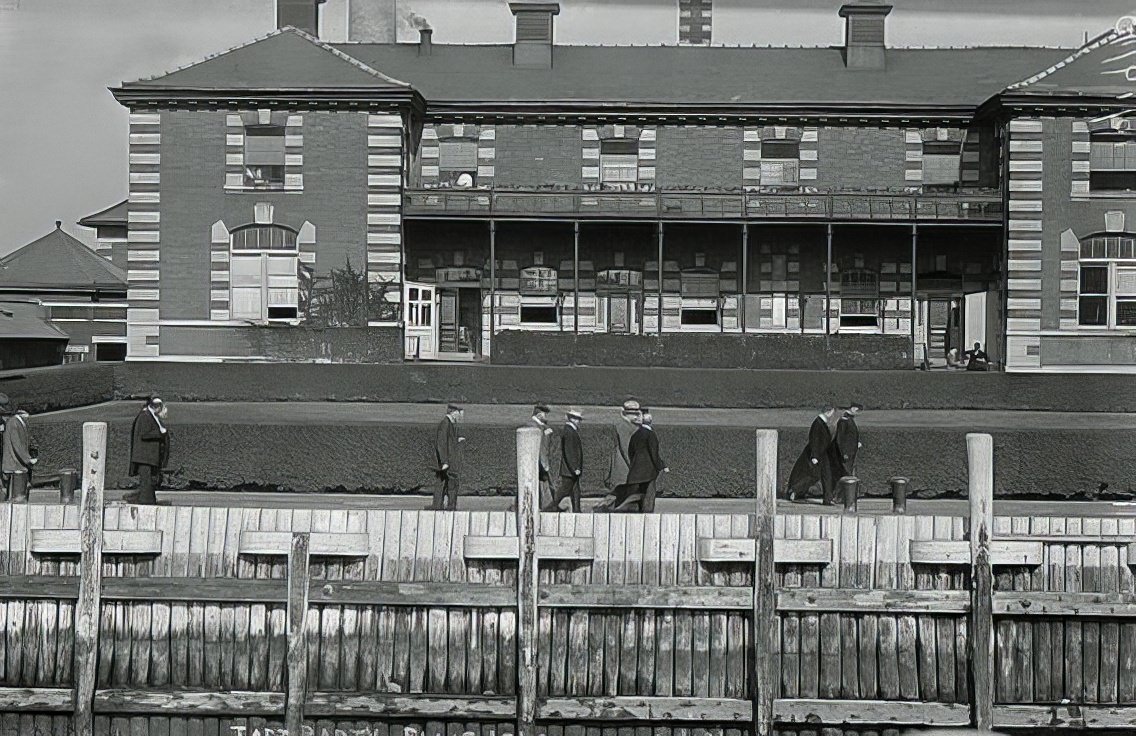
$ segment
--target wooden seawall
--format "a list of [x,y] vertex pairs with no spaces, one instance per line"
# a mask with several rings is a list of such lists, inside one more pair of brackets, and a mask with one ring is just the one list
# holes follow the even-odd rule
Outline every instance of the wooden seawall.
[[[510,513],[100,506],[101,488],[85,482],[86,506],[0,504],[0,672],[0,734],[276,734],[312,734],[626,736],[889,733],[910,724],[1136,729],[1136,546],[1136,518],[992,517],[981,435],[972,444],[971,516],[773,514],[771,470],[759,464],[755,514],[539,515],[526,503]],[[759,433],[758,456],[766,459],[776,436]],[[534,493],[533,473],[521,472],[521,488]]]

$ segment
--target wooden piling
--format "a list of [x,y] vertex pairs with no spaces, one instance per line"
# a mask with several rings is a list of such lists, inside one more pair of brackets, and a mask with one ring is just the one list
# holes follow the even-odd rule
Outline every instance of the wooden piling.
[[105,477],[105,455],[107,428],[105,423],[88,422],[83,424],[83,470],[81,490],[80,539],[80,575],[78,597],[74,615],[74,648],[75,705],[73,715],[73,728],[76,736],[91,736],[94,731],[93,702],[97,676],[103,541],[103,504]]
[[522,427],[517,430],[517,475],[518,485],[516,510],[519,554],[518,560],[517,607],[517,709],[516,736],[535,736],[535,731],[538,664],[536,660],[538,603],[536,543],[539,484],[538,480],[540,444],[542,440],[541,430],[535,427]]
[[293,532],[288,564],[286,626],[287,630],[285,727],[289,733],[297,734],[302,733],[303,719],[303,705],[306,691],[308,643],[306,622],[308,611],[310,534],[306,532]]
[[776,430],[763,429],[756,432],[755,544],[753,640],[755,648],[754,658],[756,673],[753,695],[755,699],[754,716],[754,728],[756,736],[771,736],[774,732],[773,710],[776,683],[780,674],[778,658],[774,654],[778,647],[779,631],[774,574],[774,525],[776,510],[778,434]]
[[993,575],[990,548],[993,519],[993,497],[994,475],[992,437],[986,434],[967,434],[968,467],[969,475],[970,536],[973,593],[972,606],[971,657],[973,672],[973,718],[975,727],[981,732],[992,732],[993,726],[994,680]]

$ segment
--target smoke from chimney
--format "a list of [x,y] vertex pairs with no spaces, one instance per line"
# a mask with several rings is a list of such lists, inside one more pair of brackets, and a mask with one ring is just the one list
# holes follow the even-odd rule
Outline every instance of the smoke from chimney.
[[427,20],[422,16],[410,10],[405,11],[404,18],[405,22],[414,30],[418,31],[425,30],[431,30],[431,27]]

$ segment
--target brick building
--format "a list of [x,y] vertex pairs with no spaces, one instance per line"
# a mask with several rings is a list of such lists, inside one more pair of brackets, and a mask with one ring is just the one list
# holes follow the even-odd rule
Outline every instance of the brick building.
[[[850,4],[841,8],[846,41],[826,48],[731,48],[706,46],[702,36],[671,47],[558,46],[554,42],[556,3],[512,3],[516,40],[512,45],[441,45],[423,28],[418,44],[327,43],[292,27],[177,71],[117,86],[112,92],[130,111],[130,195],[127,203],[130,360],[486,360],[503,363],[882,368],[942,365],[947,351],[979,341],[1006,370],[1136,370],[1136,259],[1124,220],[1136,183],[1136,138],[1128,139],[1125,61],[1107,63],[1134,34],[1125,21],[1078,51],[1038,48],[903,49],[885,45],[888,5]],[[317,6],[296,0],[281,20],[315,31]],[[685,9],[709,22],[709,3],[690,2]]]

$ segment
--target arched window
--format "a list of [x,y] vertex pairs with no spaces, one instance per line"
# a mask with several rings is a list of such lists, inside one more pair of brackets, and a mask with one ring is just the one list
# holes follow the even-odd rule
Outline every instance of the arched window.
[[264,321],[290,321],[298,318],[299,291],[297,232],[284,226],[259,224],[236,229],[231,234],[230,275],[231,303],[231,318],[239,320]]

